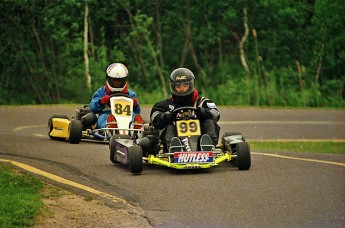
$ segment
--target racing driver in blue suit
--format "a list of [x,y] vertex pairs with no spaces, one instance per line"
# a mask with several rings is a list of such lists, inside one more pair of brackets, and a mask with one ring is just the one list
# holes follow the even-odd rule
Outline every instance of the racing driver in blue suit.
[[93,95],[90,104],[90,110],[94,113],[99,115],[97,122],[97,128],[117,128],[116,124],[110,124],[109,123],[107,127],[107,122],[116,122],[115,117],[111,114],[111,110],[109,104],[111,94],[120,93],[128,95],[133,99],[133,123],[137,123],[142,124],[143,122],[142,118],[140,115],[141,108],[139,103],[136,97],[136,93],[128,88],[128,72],[127,68],[124,64],[120,63],[113,63],[108,66],[106,73],[106,82],[105,86],[100,87]]

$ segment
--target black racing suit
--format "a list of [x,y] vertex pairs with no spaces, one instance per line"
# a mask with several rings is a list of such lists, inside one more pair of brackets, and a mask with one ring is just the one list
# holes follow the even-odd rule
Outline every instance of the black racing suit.
[[171,121],[167,120],[162,115],[167,111],[182,107],[189,106],[197,108],[200,107],[204,107],[202,115],[197,115],[200,121],[201,129],[201,134],[208,134],[211,138],[214,146],[216,146],[218,142],[220,128],[217,123],[220,117],[220,113],[215,104],[209,99],[203,97],[199,97],[195,102],[190,102],[189,104],[185,102],[181,103],[173,102],[173,99],[169,98],[156,103],[153,107],[150,114],[150,119],[153,126],[157,129],[161,131],[160,137],[161,141],[166,151],[170,145],[171,138],[177,135],[176,128]]

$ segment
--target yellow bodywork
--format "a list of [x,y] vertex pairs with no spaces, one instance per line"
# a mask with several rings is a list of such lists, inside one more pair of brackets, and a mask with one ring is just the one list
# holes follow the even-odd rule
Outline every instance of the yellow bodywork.
[[66,140],[69,136],[69,128],[70,120],[61,118],[53,118],[52,120],[52,124],[53,128],[51,132],[50,131],[50,136],[55,137],[62,138],[66,138]]
[[232,155],[228,152],[227,152],[222,155],[217,157],[215,157],[214,161],[210,163],[195,163],[181,164],[170,162],[165,159],[155,157],[154,155],[150,155],[146,158],[143,159],[150,164],[153,164],[160,165],[176,169],[198,169],[209,168],[215,166],[224,161],[230,161],[233,159],[233,155]]

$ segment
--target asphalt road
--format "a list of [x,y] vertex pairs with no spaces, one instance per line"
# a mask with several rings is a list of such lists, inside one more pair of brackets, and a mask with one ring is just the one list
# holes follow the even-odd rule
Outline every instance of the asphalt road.
[[[126,166],[112,164],[109,159],[109,152],[107,144],[84,142],[74,146],[64,141],[54,141],[49,139],[46,128],[49,117],[53,114],[74,115],[76,106],[45,106],[27,107],[0,107],[0,158],[20,162],[88,187],[125,200],[131,205],[140,209],[154,227],[345,227],[345,155],[290,153],[277,152],[269,154],[262,151],[252,151],[252,165],[249,171],[241,171],[226,162],[207,170],[189,170],[185,171],[173,170],[162,167],[145,165],[142,175],[132,175]],[[309,140],[322,139],[345,140],[345,110],[293,109],[221,108],[221,132],[238,131],[242,132],[248,141],[273,139],[280,140]],[[98,197],[116,208],[128,206],[123,201],[112,202],[106,197]],[[148,120],[149,107],[143,107],[143,117]],[[89,194],[83,190],[65,186],[81,194]]]

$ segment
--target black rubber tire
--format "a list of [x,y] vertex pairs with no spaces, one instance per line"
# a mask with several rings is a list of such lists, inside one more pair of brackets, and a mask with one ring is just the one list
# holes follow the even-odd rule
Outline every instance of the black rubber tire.
[[109,142],[110,158],[111,162],[114,164],[120,163],[116,160],[115,159],[116,147],[115,140],[118,139],[130,139],[132,138],[128,135],[121,135],[117,134],[112,136]]
[[91,113],[88,113],[81,117],[81,121],[83,125],[83,128],[88,129],[86,128],[91,128],[91,126],[95,124],[95,122],[96,124],[98,119],[97,117],[94,113],[90,112]]
[[79,144],[82,138],[82,125],[81,121],[77,120],[71,120],[69,127],[69,139],[68,139],[71,144]]
[[238,169],[241,170],[248,170],[251,166],[251,162],[250,147],[248,143],[246,142],[238,142],[236,146],[237,154],[237,158],[236,160]]
[[62,140],[61,138],[57,137],[50,136],[50,134],[53,129],[52,119],[54,118],[69,119],[68,116],[64,115],[61,115],[55,114],[51,116],[48,121],[48,129],[47,127],[48,136],[53,140]]
[[131,173],[135,174],[139,174],[142,172],[143,168],[143,155],[142,148],[139,146],[135,145],[128,148],[129,165],[129,169]]

